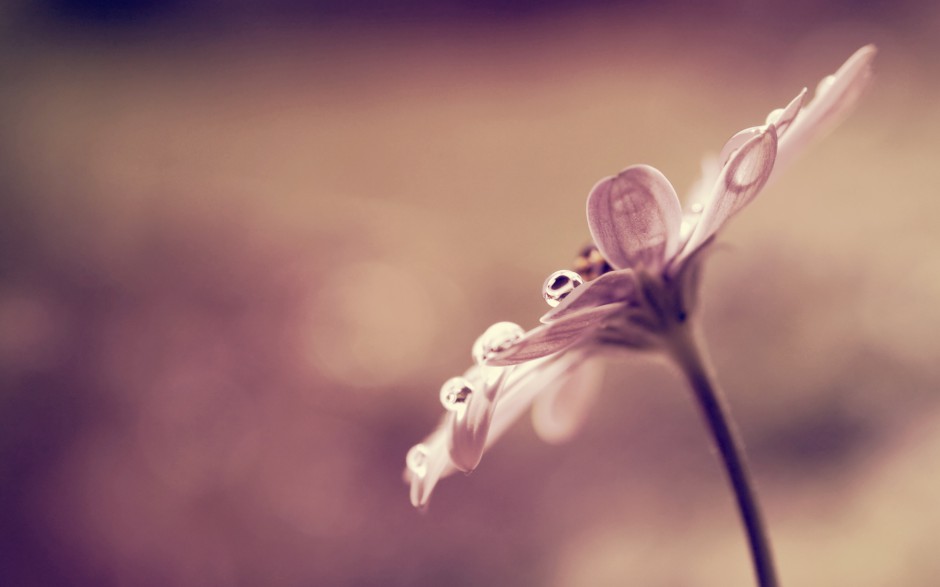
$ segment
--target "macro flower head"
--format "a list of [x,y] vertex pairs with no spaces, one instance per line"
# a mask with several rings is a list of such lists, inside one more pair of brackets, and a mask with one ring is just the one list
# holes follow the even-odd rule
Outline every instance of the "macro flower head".
[[850,111],[868,82],[876,49],[869,45],[858,50],[833,74],[821,80],[811,101],[805,88],[784,106],[771,112],[762,125],[747,128],[730,137],[717,156],[706,159],[702,176],[682,207],[675,189],[663,174],[649,165],[634,165],[597,183],[587,198],[587,219],[599,271],[555,271],[543,284],[543,295],[552,308],[541,317],[541,325],[527,332],[511,322],[493,325],[473,346],[474,366],[461,377],[447,381],[440,392],[446,413],[441,425],[423,442],[410,449],[404,478],[411,484],[411,500],[416,507],[425,505],[437,480],[455,470],[470,471],[477,466],[484,451],[532,403],[536,431],[549,441],[563,441],[577,430],[598,388],[600,350],[611,347],[662,350],[694,319],[702,260],[719,230],[759,194],[776,173],[813,140],[831,128]]

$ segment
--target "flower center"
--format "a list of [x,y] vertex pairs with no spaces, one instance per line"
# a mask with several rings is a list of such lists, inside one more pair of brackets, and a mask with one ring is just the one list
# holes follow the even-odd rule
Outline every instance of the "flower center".
[[590,281],[614,269],[603,256],[597,247],[593,243],[583,247],[573,262],[573,270],[579,274],[585,282]]

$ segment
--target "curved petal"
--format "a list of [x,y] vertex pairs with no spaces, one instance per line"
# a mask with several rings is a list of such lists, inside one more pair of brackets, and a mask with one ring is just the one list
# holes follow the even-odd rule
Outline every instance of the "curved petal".
[[749,141],[762,134],[766,129],[766,125],[750,127],[740,131],[731,137],[724,145],[719,155],[719,169],[723,169],[735,153]]
[[[488,368],[484,367],[480,371],[483,381],[474,382],[478,391],[471,395],[467,406],[463,410],[457,411],[451,421],[448,449],[453,464],[463,472],[469,473],[477,467],[484,451],[499,391],[505,380],[507,369]],[[487,371],[500,371],[494,381],[487,381]]]
[[534,428],[539,437],[550,443],[561,443],[568,440],[579,431],[596,399],[601,386],[603,372],[598,359],[587,358],[574,366],[569,376],[550,388],[545,390],[535,398],[532,414]]
[[485,448],[491,447],[532,403],[535,398],[544,393],[551,392],[554,386],[567,383],[581,365],[586,361],[589,354],[584,348],[575,351],[537,359],[515,366],[508,370],[506,380],[497,397],[497,409],[495,410]]
[[434,488],[439,480],[455,471],[448,454],[447,441],[449,423],[454,414],[447,414],[439,427],[427,438],[411,450],[415,450],[419,447],[424,451],[424,464],[419,468],[406,467],[404,474],[405,481],[410,484],[410,501],[415,508],[422,508],[426,507]]
[[651,270],[661,268],[665,260],[677,250],[679,225],[681,220],[681,209],[675,190],[663,174],[654,168],[644,165],[636,165],[626,169],[617,175],[603,179],[592,189],[587,201],[587,214],[590,231],[598,248],[611,265],[618,269],[645,267]]
[[626,302],[633,301],[636,290],[636,280],[632,270],[626,269],[606,273],[597,278],[578,287],[557,306],[553,308],[540,318],[540,322],[547,323],[555,321],[580,311],[616,302]]
[[528,332],[508,349],[489,358],[486,364],[493,366],[513,365],[546,356],[562,350],[574,344],[600,326],[603,320],[615,313],[622,311],[624,303],[613,303],[575,313],[553,322],[542,325]]
[[808,90],[804,87],[799,94],[784,108],[772,111],[767,117],[766,124],[772,124],[775,126],[779,143],[788,132],[791,126],[799,114],[804,103]]
[[704,205],[704,210],[679,258],[679,264],[716,233],[726,221],[754,198],[767,182],[774,165],[777,141],[774,126],[769,125],[759,134],[750,139],[735,153],[723,168],[711,193]]
[[[738,150],[746,143],[763,132],[765,126],[746,128],[732,136],[724,145],[717,158],[713,155],[706,157],[702,163],[702,173],[691,189],[683,211],[682,221],[680,227],[680,250],[685,246],[705,208],[705,202],[721,170]],[[786,107],[772,111],[767,117],[767,124],[773,124],[777,132],[778,142],[799,114],[807,92],[805,87]]]
[[867,45],[858,50],[840,67],[836,73],[823,79],[820,83],[812,100],[800,113],[786,133],[782,133],[779,147],[777,168],[783,167],[799,154],[810,142],[824,134],[837,124],[852,109],[867,86],[871,76],[871,66],[877,51],[875,45]]
[[[491,447],[525,411],[540,394],[553,391],[557,386],[572,386],[577,384],[573,379],[583,367],[589,354],[584,349],[539,359],[504,370],[505,378],[493,397],[496,407],[492,410],[488,433],[485,440],[484,451]],[[438,481],[458,470],[451,461],[448,446],[456,417],[455,413],[448,413],[435,431],[418,446],[422,447],[425,457],[422,467],[414,469],[407,467],[404,473],[405,481],[410,484],[411,503],[418,508],[425,508]],[[472,367],[465,376],[475,382],[481,374]]]

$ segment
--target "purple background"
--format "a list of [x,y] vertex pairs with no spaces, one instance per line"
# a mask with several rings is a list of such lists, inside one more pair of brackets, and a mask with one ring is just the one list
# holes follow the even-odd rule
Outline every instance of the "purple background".
[[562,447],[543,445],[523,420],[489,453],[476,473],[444,480],[424,516],[412,510],[400,477],[405,454],[437,421],[439,383],[467,367],[471,342],[489,323],[509,319],[531,327],[544,309],[538,289],[545,275],[565,266],[588,237],[583,198],[597,179],[640,161],[661,168],[682,194],[695,178],[701,156],[830,72],[863,43],[878,43],[877,80],[853,117],[789,169],[720,237],[726,245],[710,260],[704,285],[706,335],[749,449],[786,585],[933,586],[940,569],[935,553],[940,435],[938,344],[940,169],[935,162],[940,131],[937,46],[940,10],[926,2],[717,2],[695,8],[685,2],[259,2],[62,2],[6,2],[0,13],[0,584],[13,586],[400,585],[750,585],[748,559],[730,496],[681,380],[670,368],[640,355],[611,366],[586,431]]

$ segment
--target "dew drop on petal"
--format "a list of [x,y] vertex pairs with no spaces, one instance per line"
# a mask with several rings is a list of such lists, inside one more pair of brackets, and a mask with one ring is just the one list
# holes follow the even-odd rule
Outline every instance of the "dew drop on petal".
[[736,163],[726,179],[726,185],[727,189],[735,193],[742,193],[751,188],[765,178],[765,165],[760,161],[752,157],[745,157]]
[[476,341],[473,346],[472,353],[473,358],[476,363],[481,365],[494,354],[507,350],[513,343],[524,335],[524,329],[517,324],[510,322],[499,322],[489,327]]
[[449,411],[457,411],[465,406],[473,393],[474,389],[470,381],[463,377],[458,376],[447,380],[440,389],[440,400],[445,409]]
[[777,108],[769,113],[766,119],[766,124],[775,124],[779,121],[785,110],[784,108]]
[[560,270],[551,274],[546,280],[543,285],[543,297],[550,307],[555,307],[575,289],[583,284],[584,280],[578,273],[568,270]]
[[411,448],[406,455],[406,466],[410,471],[420,478],[424,478],[428,470],[428,458],[429,452],[427,446],[422,443],[419,443]]

